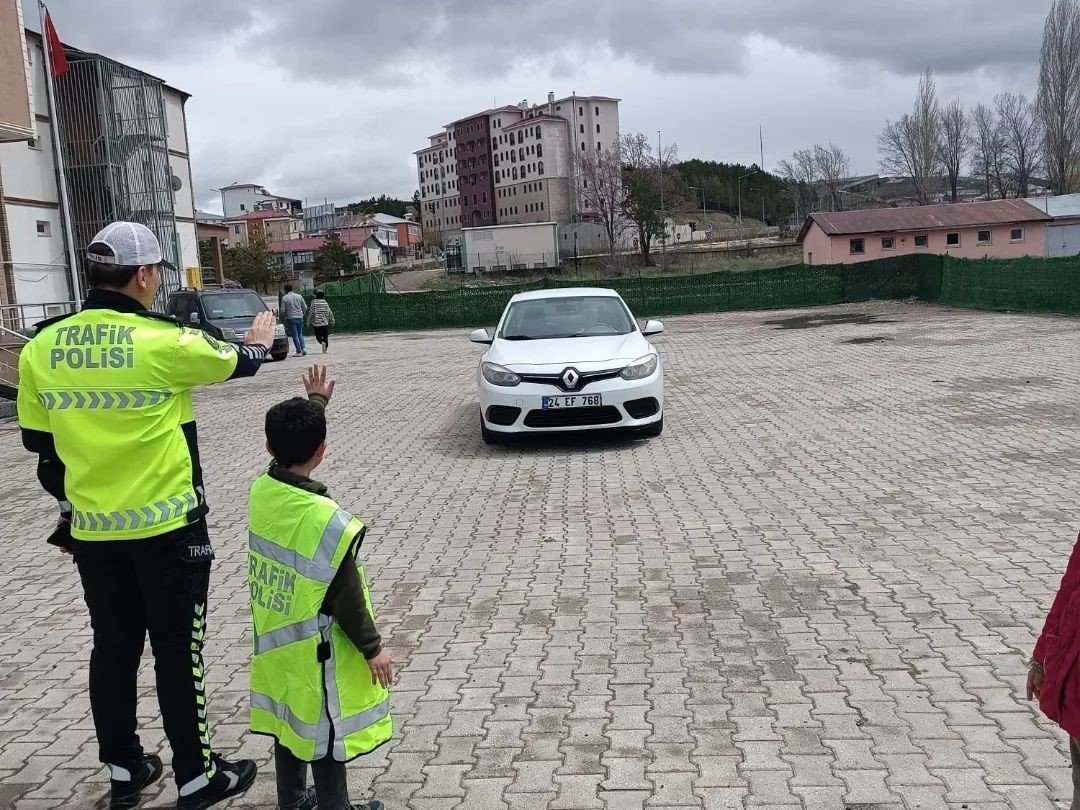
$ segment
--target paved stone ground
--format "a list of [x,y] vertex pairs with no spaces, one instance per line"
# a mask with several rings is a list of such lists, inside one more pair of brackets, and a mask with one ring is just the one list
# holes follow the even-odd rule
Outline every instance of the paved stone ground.
[[[327,480],[335,493],[373,526],[365,550],[382,629],[402,668],[393,696],[397,730],[393,744],[350,766],[355,798],[379,795],[392,810],[719,808],[1046,808],[1067,806],[1069,771],[1061,736],[1023,701],[1024,664],[1075,536],[1080,441],[1079,322],[1067,319],[954,312],[898,303],[813,311],[672,318],[660,342],[667,364],[668,430],[660,440],[563,442],[490,449],[479,442],[472,374],[478,351],[457,333],[339,338],[330,357],[341,385],[334,404]],[[0,808],[91,808],[103,793],[84,685],[91,637],[73,565],[42,543],[55,513],[34,482],[33,462],[10,424],[0,427],[0,526]],[[200,433],[213,501],[212,529],[219,556],[213,584],[208,656],[216,748],[269,763],[267,740],[246,734],[248,620],[244,575],[244,491],[263,463],[261,417],[268,404],[299,389],[299,362],[292,360],[199,396]],[[163,748],[148,659],[142,675],[145,741],[152,751]],[[273,780],[268,766],[239,807],[273,807]],[[175,795],[170,781],[148,804],[170,807]]]

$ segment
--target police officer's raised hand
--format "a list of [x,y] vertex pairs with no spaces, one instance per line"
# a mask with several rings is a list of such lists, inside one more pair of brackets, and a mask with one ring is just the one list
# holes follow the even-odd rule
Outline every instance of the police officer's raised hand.
[[273,344],[276,325],[276,317],[273,312],[265,311],[255,316],[251,328],[245,333],[244,344],[250,346],[262,346],[269,350]]
[[309,398],[314,395],[320,396],[329,402],[335,389],[336,381],[332,379],[327,380],[327,369],[325,365],[313,364],[303,373],[302,378],[304,386]]
[[384,688],[389,688],[393,681],[393,670],[394,660],[384,648],[377,656],[367,661],[372,677],[372,685],[380,685]]

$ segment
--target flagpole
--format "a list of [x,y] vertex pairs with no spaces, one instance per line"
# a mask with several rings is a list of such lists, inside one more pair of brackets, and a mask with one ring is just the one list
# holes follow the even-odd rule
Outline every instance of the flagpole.
[[79,308],[83,296],[79,275],[79,266],[74,239],[74,233],[60,135],[60,125],[57,112],[51,50],[46,22],[47,7],[39,0],[39,11],[46,80],[46,92],[55,165],[60,202],[61,221],[69,267],[69,285],[75,309]]

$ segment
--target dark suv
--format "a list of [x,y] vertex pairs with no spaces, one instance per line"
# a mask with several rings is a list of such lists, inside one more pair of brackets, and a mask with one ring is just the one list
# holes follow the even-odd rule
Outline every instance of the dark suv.
[[[245,332],[250,328],[256,315],[269,309],[261,297],[253,290],[237,287],[213,287],[202,289],[183,288],[173,293],[169,297],[166,312],[181,322],[205,331],[217,339],[236,344],[242,344]],[[279,324],[276,329],[274,341],[270,354],[273,360],[280,361],[288,356],[289,350],[284,325]]]

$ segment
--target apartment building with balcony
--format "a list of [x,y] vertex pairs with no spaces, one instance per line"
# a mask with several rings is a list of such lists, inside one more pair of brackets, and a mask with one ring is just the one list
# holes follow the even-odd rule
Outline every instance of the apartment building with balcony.
[[[464,227],[553,221],[562,224],[588,222],[592,215],[584,201],[584,179],[578,169],[580,156],[611,148],[620,137],[619,98],[573,95],[560,99],[550,92],[546,103],[530,105],[527,101],[486,110],[445,125],[444,131],[430,137],[428,146],[416,153],[425,245],[442,246]],[[444,159],[452,161],[445,169]]]

